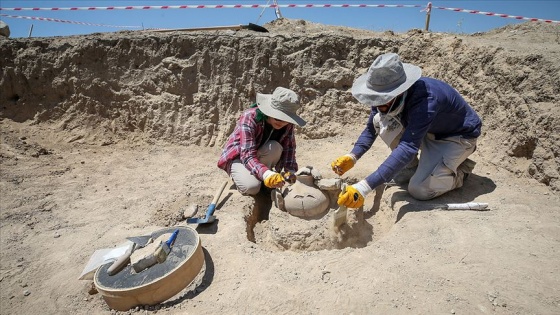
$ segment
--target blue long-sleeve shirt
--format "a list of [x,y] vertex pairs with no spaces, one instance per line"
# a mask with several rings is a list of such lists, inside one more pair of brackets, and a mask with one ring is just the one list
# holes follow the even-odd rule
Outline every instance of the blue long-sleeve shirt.
[[[431,78],[421,77],[408,90],[400,120],[404,128],[404,132],[398,145],[376,171],[366,177],[367,184],[373,189],[382,184],[389,181],[412,160],[419,150],[423,139],[427,133],[434,134],[437,140],[453,136],[461,136],[465,138],[477,138],[481,132],[482,121],[476,113],[455,89],[443,81]],[[370,149],[377,137],[377,133],[373,124],[373,118],[377,113],[377,108],[372,106],[370,115],[366,126],[356,142],[351,152],[359,159],[362,155]]]

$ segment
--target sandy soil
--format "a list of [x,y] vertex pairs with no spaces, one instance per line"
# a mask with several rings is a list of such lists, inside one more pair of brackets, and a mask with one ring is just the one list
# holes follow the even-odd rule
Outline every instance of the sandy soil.
[[[532,25],[467,36],[410,32],[406,34],[376,34],[390,42],[418,34],[425,39],[415,41],[416,47],[435,54],[442,47],[454,49],[458,64],[446,64],[450,72],[463,74],[453,80],[473,100],[479,101],[476,108],[487,122],[480,149],[472,158],[479,163],[463,188],[426,203],[413,200],[402,187],[381,188],[367,198],[365,208],[351,213],[351,222],[339,234],[327,228],[333,209],[319,220],[302,220],[287,215],[272,205],[265,194],[255,198],[240,195],[230,184],[222,194],[216,211],[217,223],[196,227],[205,251],[205,265],[194,282],[170,300],[156,306],[139,306],[125,313],[110,310],[100,294],[91,294],[91,282],[77,279],[94,250],[123,244],[126,237],[144,235],[167,226],[186,225],[182,212],[197,204],[203,213],[227,175],[216,167],[221,143],[252,93],[240,89],[241,99],[220,98],[205,97],[195,93],[189,100],[194,104],[207,104],[209,99],[219,101],[221,126],[185,136],[180,125],[151,125],[142,129],[140,119],[112,119],[113,126],[104,120],[107,116],[93,105],[70,107],[83,101],[51,88],[25,97],[25,83],[18,80],[18,61],[24,69],[24,57],[42,46],[23,39],[18,43],[0,42],[0,47],[16,56],[15,66],[4,58],[3,75],[0,85],[5,96],[1,115],[0,314],[113,314],[117,313],[220,314],[560,314],[560,221],[558,185],[558,112],[557,81],[532,81],[538,68],[542,77],[558,78],[560,47],[557,27],[534,32]],[[299,166],[312,165],[327,179],[335,176],[328,168],[330,161],[350,150],[368,113],[350,100],[337,108],[349,107],[350,118],[322,106],[336,103],[314,96],[313,85],[307,85],[308,108],[301,114],[310,120],[310,131],[297,129]],[[320,36],[326,32],[336,34],[322,39],[337,48],[336,38],[348,29],[331,28],[298,22],[279,29],[271,40]],[[368,174],[387,156],[387,149],[378,144],[343,178],[352,184]],[[511,113],[487,91],[506,88],[488,84],[502,75],[497,68],[526,79],[514,82],[507,95],[511,105],[524,108]],[[448,211],[436,209],[439,204],[469,202],[488,202],[490,211]],[[445,76],[445,62],[430,64],[422,53],[417,57],[429,73]],[[72,37],[48,42],[63,51],[81,38]],[[467,55],[488,74],[460,72],[471,71],[464,63]],[[88,95],[88,102],[103,98],[103,89],[118,90],[110,83]],[[195,131],[200,118],[194,109],[186,120]],[[161,103],[178,104],[173,95],[160,95],[155,99]],[[54,63],[41,68],[46,77],[51,74]],[[123,94],[141,92],[132,88],[120,91],[123,103]],[[527,42],[539,56],[522,49]],[[368,32],[355,31],[355,38],[367,37]],[[321,86],[325,73],[318,73],[316,84]],[[55,105],[40,100],[52,98],[60,98]],[[352,72],[338,62],[339,73]],[[518,63],[533,56],[535,64]],[[28,45],[19,52],[9,45]],[[404,46],[404,55],[412,53],[412,46]],[[484,90],[471,87],[483,80]],[[169,70],[178,65],[166,59]],[[518,136],[510,138],[515,123]],[[349,96],[331,96],[340,102]],[[134,76],[119,78],[133,83]],[[40,73],[26,74],[28,81]],[[173,104],[169,111],[182,111]]]

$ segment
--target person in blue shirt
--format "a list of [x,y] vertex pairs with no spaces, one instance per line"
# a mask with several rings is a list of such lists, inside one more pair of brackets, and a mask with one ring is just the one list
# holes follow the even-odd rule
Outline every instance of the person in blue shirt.
[[352,87],[352,94],[361,103],[371,107],[371,112],[365,128],[359,137],[350,153],[341,156],[330,164],[336,174],[341,175],[348,171],[371,147],[378,136],[392,149],[391,153],[375,171],[356,184],[347,186],[346,191],[339,193],[338,204],[357,209],[363,205],[365,197],[380,185],[394,182],[399,179],[399,185],[408,182],[408,192],[417,200],[428,200],[460,187],[476,163],[467,158],[475,151],[477,140],[481,133],[482,121],[474,110],[453,87],[443,81],[421,76],[422,71],[420,67],[402,62],[396,53],[386,53],[376,58],[366,73],[357,78]]

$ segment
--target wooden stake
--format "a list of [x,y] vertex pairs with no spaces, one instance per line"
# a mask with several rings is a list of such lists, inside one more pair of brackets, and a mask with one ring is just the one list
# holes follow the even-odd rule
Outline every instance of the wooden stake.
[[429,30],[429,26],[431,13],[432,4],[433,3],[429,2],[425,10],[427,11],[426,16],[425,31],[427,31]]

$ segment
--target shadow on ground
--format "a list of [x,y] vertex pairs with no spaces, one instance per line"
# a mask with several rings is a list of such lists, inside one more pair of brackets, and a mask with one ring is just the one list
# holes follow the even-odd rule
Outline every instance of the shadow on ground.
[[[471,174],[469,178],[461,188],[454,190],[434,199],[426,201],[420,201],[415,199],[405,190],[395,192],[391,197],[391,207],[393,208],[397,202],[408,202],[404,206],[400,207],[395,223],[401,220],[407,212],[415,212],[436,210],[440,210],[445,205],[451,203],[463,203],[472,202],[476,200],[479,202],[484,202],[483,198],[479,198],[486,194],[493,192],[496,188],[494,181],[487,177]],[[479,211],[477,210],[466,210],[469,211]],[[457,211],[466,211],[464,210],[454,210]]]

